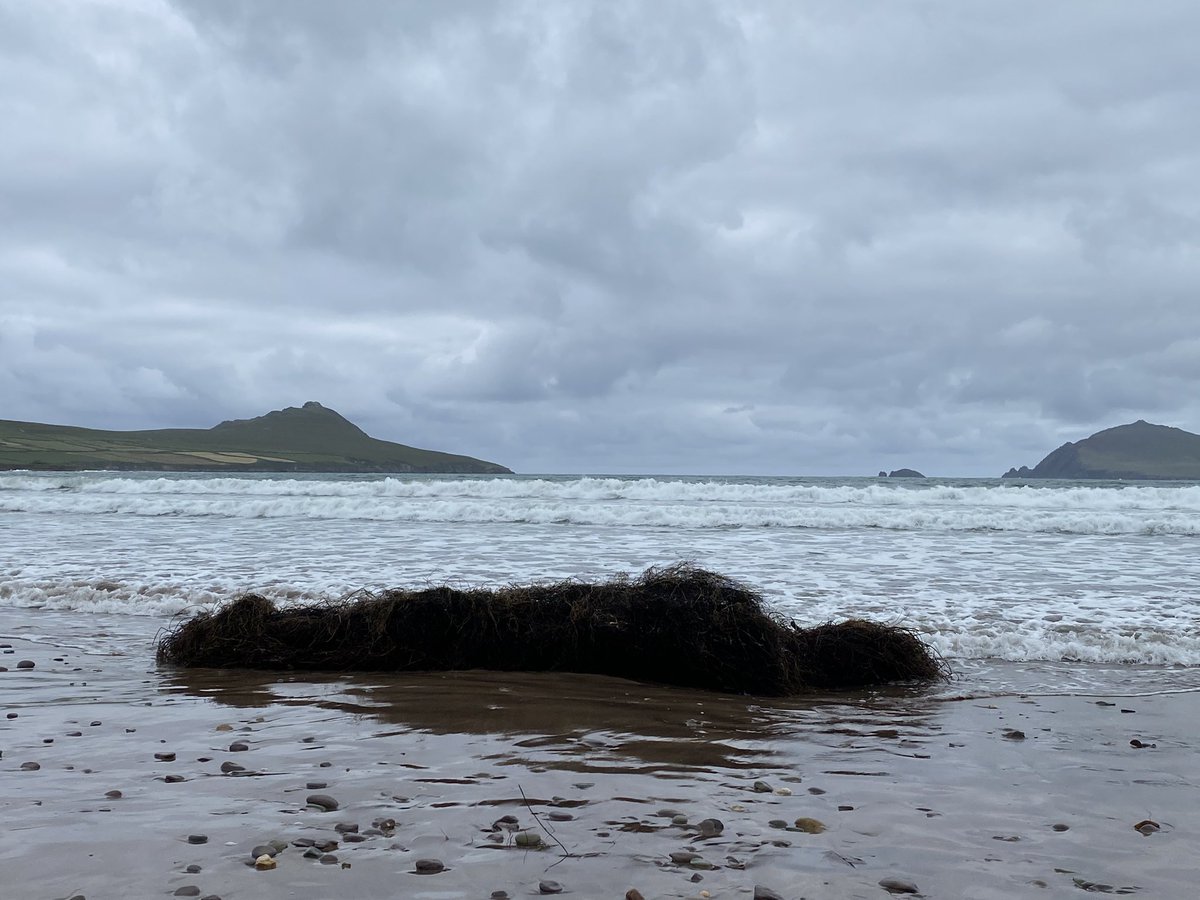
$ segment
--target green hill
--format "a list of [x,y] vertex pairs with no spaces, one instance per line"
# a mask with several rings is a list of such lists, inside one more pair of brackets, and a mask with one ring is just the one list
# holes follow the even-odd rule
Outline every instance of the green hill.
[[1200,436],[1176,428],[1139,421],[1105,430],[1078,442],[1068,442],[1048,455],[1032,469],[1025,466],[1008,470],[1004,478],[1116,479],[1137,480],[1200,480]]
[[310,401],[299,408],[291,407],[251,419],[225,421],[210,429],[172,429],[137,431],[107,431],[65,426],[0,420],[0,470],[96,470],[373,472],[512,474],[506,467],[471,457],[426,450],[372,438],[336,412]]

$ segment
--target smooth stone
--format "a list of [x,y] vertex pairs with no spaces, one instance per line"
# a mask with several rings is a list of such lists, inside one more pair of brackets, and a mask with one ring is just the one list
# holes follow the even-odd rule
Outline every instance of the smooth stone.
[[788,827],[788,823],[784,820],[780,819],[773,819],[768,822],[769,826],[773,828],[784,828]]
[[314,847],[309,847],[303,855],[305,858],[318,859],[324,854],[322,852]]
[[1052,829],[1057,832],[1064,832],[1069,830],[1069,826],[1063,823],[1057,823],[1052,825]]
[[697,856],[689,861],[688,865],[693,868],[707,870],[714,868],[714,864],[700,856]]
[[504,890],[496,890],[489,893],[490,900],[508,900],[509,896],[508,892]]
[[219,895],[207,895],[203,897],[202,896],[201,900],[223,900]]
[[680,811],[668,808],[664,808],[658,810],[655,814],[656,816],[670,818],[683,814]]
[[105,793],[105,797],[108,799],[120,799],[124,796],[120,790],[111,790]]
[[243,742],[233,742],[229,747],[229,752],[243,752],[249,750],[249,746]]
[[560,821],[558,822],[570,821],[574,819],[573,815],[569,813],[558,811],[552,811],[548,813],[548,818],[552,821]]
[[192,885],[187,885],[179,888],[174,891],[174,896],[187,897],[198,897],[200,894],[200,890],[198,886]]
[[763,885],[755,884],[753,894],[753,900],[784,900],[781,894]]
[[546,879],[539,881],[539,892],[543,894],[554,894],[561,893],[563,889],[562,885],[558,882],[553,880]]
[[344,838],[347,843],[358,843],[367,841],[369,839],[365,834],[355,833],[348,833],[344,835]]
[[771,787],[767,782],[759,780],[761,781],[755,781],[753,785],[753,791],[760,793],[771,793],[773,789]]
[[330,853],[321,856],[319,859],[320,864],[327,865],[332,865],[337,863],[338,859],[336,855]]
[[820,821],[814,818],[806,817],[796,818],[794,823],[795,827],[801,831],[810,834],[818,834],[823,833],[826,829],[825,825]]
[[38,762],[29,761],[21,764],[20,769],[24,771],[35,771],[40,770],[41,766]]
[[35,667],[35,662],[31,660],[21,660],[17,662],[16,667],[18,669],[31,669]]
[[311,794],[306,799],[307,805],[316,807],[326,811],[333,811],[339,808],[338,802],[333,798],[326,794]]
[[356,823],[337,823],[335,826],[335,831],[342,834],[359,832],[359,825]]
[[327,839],[325,840],[319,841],[314,844],[315,847],[325,853],[328,853],[339,848],[339,841]]
[[276,869],[277,863],[273,856],[267,852],[254,859],[254,865],[256,869],[265,870]]
[[502,829],[510,831],[515,831],[519,830],[519,821],[516,816],[509,814],[499,818],[492,823],[492,830],[498,830]]
[[533,848],[542,846],[543,842],[539,834],[528,831],[521,831],[516,833],[515,838],[515,844],[520,847]]
[[672,818],[672,824],[679,826],[683,826],[688,824],[688,816],[680,814],[682,815],[677,815]]
[[226,761],[222,763],[220,768],[222,773],[228,774],[245,771],[245,767],[233,762]]
[[685,864],[698,857],[699,854],[697,854],[691,851],[674,851],[669,854],[670,859],[677,864]]
[[892,877],[882,879],[878,882],[879,886],[890,893],[897,894],[915,894],[920,892],[914,882]]
[[264,856],[274,857],[280,852],[270,845],[266,844],[261,844],[254,847],[250,853],[251,857],[256,860]]
[[173,752],[156,752],[153,757],[159,761],[168,762],[175,761],[177,755]]
[[702,837],[712,837],[721,834],[724,828],[723,824],[720,820],[713,818],[707,818],[697,823]]
[[6,714],[6,718],[10,720],[18,718],[19,714],[14,712],[10,712]]
[[308,782],[306,785],[306,789],[311,790],[322,790],[328,787],[328,782],[317,782]]
[[414,867],[415,871],[419,874],[434,874],[442,872],[445,868],[444,863],[440,860],[432,858],[424,858],[416,860]]
[[306,848],[314,846],[315,843],[315,839],[307,837],[301,837],[292,841],[293,846]]
[[178,783],[183,782],[187,779],[184,776],[176,774],[171,774],[163,777],[164,783]]
[[207,835],[199,834],[189,834],[186,841],[190,844],[198,845],[207,843],[208,839]]
[[268,842],[269,846],[273,847],[277,853],[286,850],[289,845],[286,841],[276,839]]
[[201,872],[201,866],[197,864],[190,864],[184,868],[187,874],[197,874]]

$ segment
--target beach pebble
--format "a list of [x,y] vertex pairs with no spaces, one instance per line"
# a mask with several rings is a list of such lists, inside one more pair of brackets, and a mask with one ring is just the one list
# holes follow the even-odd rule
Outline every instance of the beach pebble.
[[191,834],[187,836],[187,843],[196,845],[207,843],[208,839],[207,835],[199,834]]
[[10,720],[18,718],[19,714],[14,712],[10,712],[6,714],[6,718]]
[[305,858],[314,859],[318,859],[323,856],[322,852],[314,847],[309,847],[303,855]]
[[233,730],[233,726],[227,723],[223,723],[216,726],[215,730],[219,732],[225,732]]
[[276,839],[268,842],[268,845],[274,849],[277,853],[282,852],[287,849],[288,845],[286,841]]
[[782,895],[771,889],[762,885],[756,884],[753,891],[753,900],[783,900]]
[[321,809],[325,811],[333,811],[339,809],[339,804],[334,798],[326,794],[311,794],[306,799],[307,805]]
[[325,853],[331,852],[339,847],[339,841],[327,839],[325,840],[317,841],[314,845],[317,849]]
[[489,896],[492,900],[508,900],[509,896],[510,896],[507,891],[500,889],[491,892]]
[[1069,826],[1064,823],[1056,823],[1051,826],[1053,831],[1060,832],[1064,832],[1069,830]]
[[337,856],[331,853],[323,855],[319,858],[319,862],[323,865],[332,865],[337,864],[338,860]]
[[880,880],[878,884],[886,891],[893,894],[917,894],[919,891],[917,886],[913,882],[902,879],[889,877]]
[[188,874],[197,874],[201,872],[201,866],[197,864],[190,864],[186,866],[184,871]]
[[791,796],[793,793],[791,789],[786,787],[782,787],[775,789],[774,793],[779,796]]
[[324,789],[328,787],[328,782],[319,782],[315,781],[306,783],[306,789],[315,791]]
[[548,817],[551,821],[564,822],[573,820],[574,816],[572,814],[560,811],[552,811],[548,813]]
[[520,847],[529,848],[534,848],[542,846],[543,842],[539,834],[528,831],[520,831],[515,836],[515,844]]
[[176,774],[170,774],[163,777],[162,779],[164,783],[179,783],[187,780],[184,776]]
[[768,822],[768,824],[770,827],[779,829],[786,828],[788,824],[786,820],[780,819],[773,819]]
[[223,774],[231,774],[245,771],[245,767],[233,762],[227,762],[222,762],[220,769]]
[[680,811],[669,808],[658,809],[655,815],[660,817],[671,818],[682,814]]
[[255,868],[261,870],[269,870],[277,867],[277,863],[272,855],[264,853],[256,858],[254,861]]
[[691,851],[674,851],[669,854],[671,861],[680,864],[686,864],[699,855]]
[[1141,821],[1132,827],[1144,836],[1148,836],[1161,830],[1161,826],[1157,822],[1147,819]]
[[636,889],[629,889],[626,893],[625,900],[645,900],[644,896]]
[[335,831],[341,834],[354,833],[359,832],[359,826],[357,823],[343,822],[335,825]]
[[31,669],[35,667],[35,662],[31,660],[21,660],[17,662],[16,667],[18,669]]
[[693,868],[698,869],[709,870],[714,868],[714,864],[700,856],[697,855],[687,863]]
[[688,824],[688,816],[680,814],[672,817],[672,824],[679,826],[683,826]]
[[154,757],[157,761],[169,762],[175,761],[177,755],[173,752],[155,752]]
[[500,830],[515,831],[519,830],[519,821],[515,815],[504,815],[493,822],[491,830],[495,831]]
[[40,770],[41,767],[39,763],[32,761],[21,763],[20,769],[24,771],[35,771]]
[[759,780],[754,782],[753,787],[753,791],[760,793],[771,793],[773,789],[767,782]]
[[553,880],[545,879],[539,882],[539,892],[543,894],[554,894],[561,893],[563,889],[562,885],[558,882]]
[[256,861],[263,856],[268,856],[273,857],[277,855],[279,851],[272,846],[267,844],[261,844],[254,847],[251,851],[250,856]]
[[442,872],[445,868],[444,863],[440,860],[432,858],[423,858],[416,860],[414,866],[415,872],[419,874],[436,874]]
[[200,890],[198,886],[192,885],[186,885],[179,888],[174,891],[174,896],[185,897],[198,897],[200,894]]
[[230,744],[229,748],[229,752],[241,752],[248,751],[249,747],[246,743],[238,741]]
[[698,825],[701,836],[706,838],[716,836],[722,833],[724,829],[723,823],[719,820],[714,818],[707,818],[700,821]]
[[1025,740],[1026,736],[1024,732],[1016,729],[1005,729],[1003,733],[1003,737],[1008,740],[1021,741]]

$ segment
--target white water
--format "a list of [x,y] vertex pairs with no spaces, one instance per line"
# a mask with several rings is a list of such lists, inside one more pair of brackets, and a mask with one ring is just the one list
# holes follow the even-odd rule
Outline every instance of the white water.
[[12,474],[0,475],[0,619],[6,606],[162,616],[210,604],[251,589],[300,602],[370,588],[434,583],[489,584],[574,577],[603,577],[685,559],[744,580],[803,624],[860,615],[913,627],[946,656],[959,659],[1074,660],[1086,663],[1200,666],[1200,485],[1041,484],[1034,486],[985,481],[878,482],[873,479],[742,479],[293,476],[233,477],[96,473]]

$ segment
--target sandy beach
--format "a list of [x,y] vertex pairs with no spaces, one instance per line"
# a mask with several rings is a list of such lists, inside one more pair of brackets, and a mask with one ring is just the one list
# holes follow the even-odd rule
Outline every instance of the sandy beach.
[[[5,823],[0,849],[4,898],[221,897],[490,898],[568,894],[580,897],[754,897],[875,898],[906,892],[932,898],[1068,897],[1087,892],[1178,898],[1194,897],[1200,799],[1199,693],[1139,693],[1136,676],[1125,696],[987,695],[966,685],[823,696],[782,702],[709,694],[586,676],[484,673],[312,677],[282,673],[159,670],[152,662],[157,618],[7,610],[0,639],[0,807]],[[274,852],[274,868],[255,868],[255,849]]]

